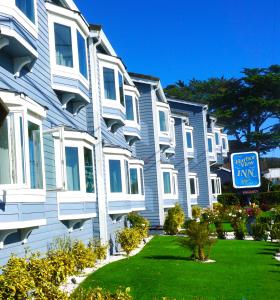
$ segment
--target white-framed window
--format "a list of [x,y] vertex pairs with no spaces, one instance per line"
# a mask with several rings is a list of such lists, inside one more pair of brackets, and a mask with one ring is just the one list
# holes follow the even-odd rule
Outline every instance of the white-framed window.
[[168,166],[162,167],[162,171],[161,169],[162,174],[163,194],[163,198],[166,199],[177,199],[178,197],[178,180],[177,176],[178,172],[173,169],[173,166],[170,165],[170,169]]
[[227,136],[226,134],[221,134],[222,148],[223,153],[227,153],[229,150],[229,148]]
[[196,173],[189,173],[189,179],[190,193],[190,197],[193,198],[197,198],[199,195],[199,183],[198,178]]
[[126,124],[128,125],[132,125],[134,124],[139,125],[140,123],[139,111],[139,107],[138,98],[131,92],[125,92],[125,101],[126,119]]
[[[4,104],[8,110],[8,115],[0,116],[1,123],[0,128],[0,190],[30,190],[30,194],[35,193],[36,190],[44,196],[42,192],[45,190],[45,180],[43,148],[42,125],[42,121],[46,116],[45,110],[39,105],[26,96],[10,93],[0,92],[0,105]],[[18,202],[25,202],[25,197],[18,197]],[[3,110],[0,109],[0,114],[3,114]]]
[[89,30],[88,28],[79,15],[69,10],[65,14],[65,9],[46,2],[46,6],[49,12],[49,31],[50,53],[50,57],[52,72],[53,75],[65,77],[81,81],[85,87],[89,88],[88,71],[88,59],[87,38],[89,34]]
[[214,135],[212,133],[208,133],[207,136],[207,149],[208,155],[211,161],[212,160],[216,160],[216,155],[214,139]]
[[64,202],[73,201],[77,202],[84,201],[94,201],[96,192],[95,179],[94,156],[94,149],[95,139],[87,133],[70,130],[60,127],[57,129],[52,129],[53,133],[55,150],[56,180],[57,189],[61,191],[58,194],[58,202]]
[[143,162],[141,161],[133,160],[129,162],[129,181],[130,187],[129,192],[132,198],[134,197],[138,199],[140,194],[142,196],[139,198],[143,198],[145,193],[144,188],[144,183],[143,166]]
[[193,127],[189,126],[185,126],[185,142],[187,154],[188,157],[193,157],[194,153],[194,149],[193,132]]
[[215,197],[221,194],[222,193],[221,188],[221,181],[220,177],[216,177],[218,176],[216,175],[211,174],[210,179],[211,177],[211,187],[212,195],[216,196]]
[[174,118],[171,118],[170,121],[170,142],[171,146],[175,148],[176,144],[175,129],[175,122]]
[[159,128],[160,132],[163,133],[168,133],[169,131],[169,115],[168,111],[163,109],[159,109],[158,112]]
[[215,144],[216,148],[220,149],[221,147],[221,137],[220,132],[219,130],[215,130],[214,132],[214,136]]
[[0,11],[5,14],[13,16],[18,22],[20,24],[33,36],[36,38],[38,37],[38,25],[37,4],[37,0],[13,0],[11,1],[0,1]]

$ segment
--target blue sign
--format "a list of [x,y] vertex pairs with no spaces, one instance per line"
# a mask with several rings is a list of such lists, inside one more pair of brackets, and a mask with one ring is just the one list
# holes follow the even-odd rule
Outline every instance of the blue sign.
[[231,154],[231,162],[232,174],[233,184],[234,188],[253,188],[261,186],[261,181],[259,163],[258,152],[242,152],[240,153],[235,153]]

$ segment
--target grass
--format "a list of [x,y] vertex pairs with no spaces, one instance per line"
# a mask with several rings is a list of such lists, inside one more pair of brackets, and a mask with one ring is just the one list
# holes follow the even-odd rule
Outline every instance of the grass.
[[[233,232],[233,229],[230,223],[228,222],[224,222],[222,223],[224,231],[227,232]],[[210,230],[214,232],[216,229],[214,224],[210,224]]]
[[266,242],[227,240],[219,240],[212,249],[211,258],[216,260],[216,263],[206,264],[191,261],[187,259],[191,252],[180,247],[178,243],[178,237],[162,236],[157,236],[136,256],[110,264],[92,274],[80,286],[86,289],[98,286],[114,291],[119,286],[131,288],[134,299],[146,300],[161,299],[165,297],[172,299],[247,299],[262,299],[279,299],[280,291],[280,263],[275,260],[273,256],[280,245]]

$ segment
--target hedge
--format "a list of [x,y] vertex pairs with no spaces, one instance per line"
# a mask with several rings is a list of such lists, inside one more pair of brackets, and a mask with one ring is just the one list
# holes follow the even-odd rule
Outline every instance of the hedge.
[[[280,205],[280,191],[275,191],[271,192],[261,192],[256,194],[252,194],[251,197],[251,202],[258,204],[262,207],[263,206],[271,206]],[[218,196],[218,202],[226,206],[233,205],[246,204],[245,201],[245,196],[241,194],[229,193],[225,193]]]

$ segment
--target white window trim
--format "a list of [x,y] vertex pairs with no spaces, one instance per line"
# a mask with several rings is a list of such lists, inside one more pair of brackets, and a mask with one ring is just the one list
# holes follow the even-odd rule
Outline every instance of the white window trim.
[[[214,129],[214,137],[215,147],[217,151],[221,151],[222,147],[221,142],[221,133],[219,129]],[[216,133],[218,134],[219,138],[219,144],[216,143]]]
[[175,125],[175,120],[174,118],[170,118],[170,143],[171,147],[175,148],[176,146],[176,140]]
[[[106,180],[106,185],[107,189],[108,201],[114,201],[127,200],[129,195],[127,192],[127,179],[125,175],[126,173],[126,169],[125,171],[126,166],[126,162],[128,162],[128,165],[129,166],[129,159],[124,153],[123,155],[117,154],[106,154],[105,156],[105,160]],[[120,160],[121,172],[122,179],[121,177],[122,187],[122,192],[120,192],[112,193],[110,187],[110,177],[109,164],[109,160]],[[129,171],[129,167],[128,168],[128,172]]]
[[[6,92],[0,92],[0,98],[7,106],[10,112],[22,114],[24,133],[24,144],[25,166],[26,183],[0,185],[0,201],[11,203],[23,203],[28,202],[33,203],[46,202],[46,190],[45,173],[44,150],[43,138],[42,123],[42,119],[46,117],[46,112],[44,108],[23,94],[18,94]],[[28,120],[39,126],[40,130],[41,155],[43,188],[41,189],[33,189],[31,188],[29,155],[28,136]],[[18,135],[19,126],[17,124],[15,129]],[[18,162],[17,160],[17,165],[21,165]],[[16,149],[17,152],[21,150]]]
[[[178,199],[178,171],[176,170],[174,170],[174,166],[173,165],[169,165],[166,164],[162,165],[161,166],[161,173],[162,191],[163,198],[164,200],[169,199]],[[166,194],[165,192],[164,194],[164,184],[163,173],[166,172],[170,174],[170,181],[171,193]],[[176,179],[176,190],[174,194],[174,186],[173,181],[175,177]]]
[[[167,107],[159,106],[157,109],[157,113],[158,127],[158,131],[159,137],[169,137],[170,139],[170,114],[169,107]],[[161,131],[160,128],[160,118],[159,116],[161,111],[164,112],[165,116],[166,126],[166,131]]]
[[[129,196],[130,200],[136,200],[134,201],[143,200],[141,201],[145,200],[145,193],[144,176],[144,172],[143,167],[144,163],[143,161],[135,160],[130,160],[129,163],[129,170],[132,169],[132,168],[137,169],[138,190],[138,194],[131,194],[130,192]],[[142,169],[143,179],[142,177],[143,183],[143,190],[142,192],[141,181],[141,171]],[[130,185],[131,183],[131,178],[130,180]]]
[[13,16],[33,37],[37,39],[38,37],[38,11],[37,0],[34,0],[34,11],[35,23],[33,23],[16,5],[16,1],[14,0],[10,0],[12,1],[1,1],[0,7],[0,11],[5,14]]
[[[226,153],[230,150],[229,149],[228,139],[226,134],[221,134],[221,142],[222,150],[223,154],[228,154]],[[224,138],[226,147],[224,150],[223,145],[223,140]]]
[[197,199],[199,195],[199,181],[196,173],[189,173],[189,187],[191,186],[190,183],[190,179],[194,179],[195,187],[195,194],[191,194],[191,187],[190,190],[190,197],[193,199]]
[[[125,114],[125,106],[122,105],[120,101],[119,81],[118,77],[120,72],[123,77],[123,81],[124,80],[124,76],[122,71],[117,64],[101,61],[100,62],[100,80],[102,88],[101,89],[102,105],[111,108],[116,108],[120,110]],[[115,84],[116,100],[108,99],[105,98],[105,92],[104,79],[103,72],[104,68],[106,68],[114,70]],[[124,93],[125,95],[125,91],[124,89]]]
[[[211,192],[214,197],[216,197],[221,194],[222,194],[221,187],[221,179],[219,176],[218,178],[216,174],[212,174],[210,175],[211,183]],[[213,194],[212,187],[212,180],[214,180],[214,183],[215,191]]]
[[[50,13],[48,18],[50,54],[50,60],[52,75],[65,77],[80,81],[89,90],[89,80],[88,57],[88,49],[87,44],[85,48],[86,50],[87,74],[87,79],[80,73],[79,62],[79,52],[77,38],[77,30],[81,34],[84,39],[86,43],[89,32],[83,28],[77,20],[77,18],[71,18],[71,14],[75,14],[72,12],[67,10],[67,16],[53,15],[55,14]],[[55,32],[54,31],[54,25],[55,23],[69,27],[70,27],[71,31],[72,54],[73,58],[73,67],[69,67],[56,64]]]
[[[187,157],[192,157],[190,158],[194,157],[194,146],[193,131],[193,127],[191,126],[185,126],[185,138],[184,136],[185,140],[185,147],[187,155]],[[188,132],[189,134],[190,132],[191,136],[192,147],[190,149],[187,145],[187,138],[186,136]]]
[[[54,142],[55,152],[56,178],[57,194],[57,199],[58,203],[73,202],[96,202],[96,188],[94,149],[94,145],[96,141],[93,137],[88,134],[84,132],[66,131],[62,127],[53,132],[53,137],[55,138]],[[79,168],[80,191],[68,191],[67,188],[66,156],[65,150],[66,147],[73,147],[78,148]],[[94,170],[93,171],[94,193],[87,193],[86,189],[85,168],[84,159],[84,148],[89,148],[92,152],[92,157]],[[59,130],[62,130],[62,135],[60,135]]]
[[[209,133],[207,135],[207,151],[208,155],[211,160],[216,160],[216,153],[215,148],[216,150],[215,146],[214,135],[215,134]],[[209,151],[208,143],[208,139],[211,139],[212,147],[212,152]]]
[[[133,106],[133,112],[134,120],[127,120],[126,118],[125,124],[126,126],[136,128],[139,130],[141,129],[140,124],[140,122],[138,123],[137,120],[138,118],[140,120],[140,116],[137,116],[137,111],[136,106],[138,106],[138,112],[139,110],[139,100],[135,93],[134,92],[124,91],[124,97],[129,96],[133,97],[132,98]],[[125,100],[125,114],[126,112],[126,98]]]

